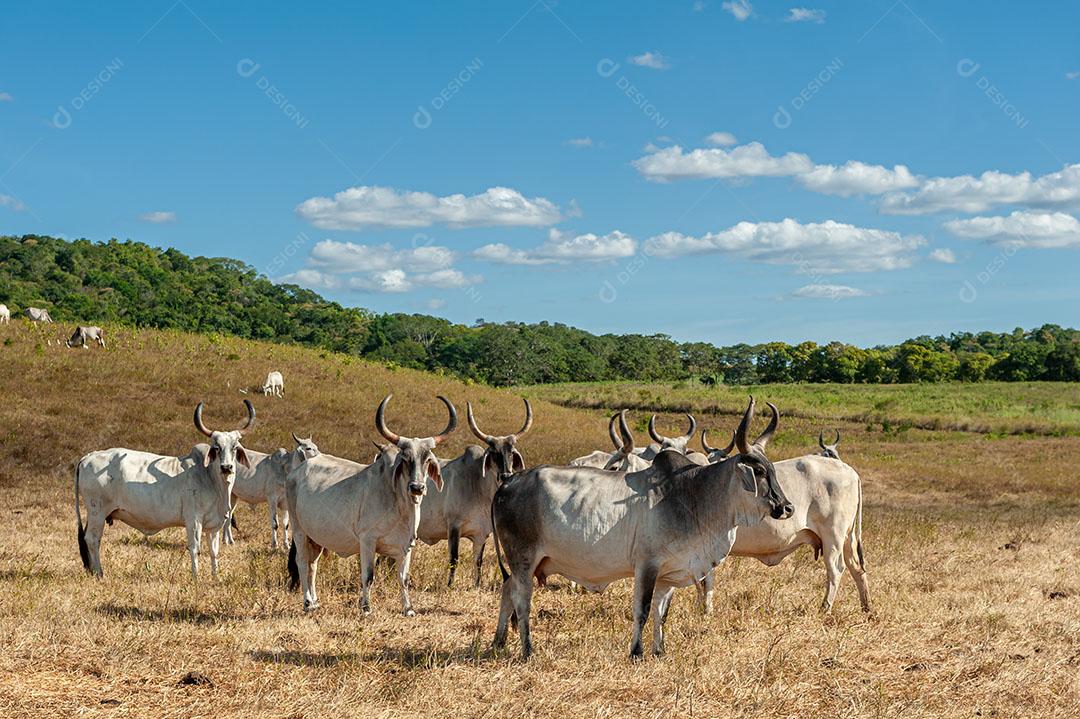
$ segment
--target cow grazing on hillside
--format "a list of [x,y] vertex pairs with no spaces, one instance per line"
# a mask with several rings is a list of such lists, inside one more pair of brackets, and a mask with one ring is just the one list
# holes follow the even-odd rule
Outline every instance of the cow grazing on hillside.
[[519,432],[502,436],[489,435],[481,431],[476,422],[471,403],[467,403],[467,418],[469,429],[485,444],[468,446],[461,456],[449,461],[440,461],[442,479],[444,488],[442,492],[430,493],[424,504],[417,537],[429,545],[444,539],[448,540],[449,558],[448,586],[452,586],[458,562],[459,540],[465,537],[471,541],[476,572],[475,586],[480,584],[483,555],[486,541],[491,532],[490,519],[491,500],[500,483],[511,474],[524,469],[524,460],[517,446],[518,440],[529,431],[533,423],[533,412],[529,401],[525,399],[525,420]]
[[101,349],[106,347],[104,336],[104,332],[100,327],[92,326],[77,326],[71,337],[65,344],[69,347],[76,347],[80,346],[85,349],[89,349],[89,342],[94,341]]
[[430,478],[439,492],[443,487],[440,464],[432,451],[457,427],[457,413],[449,400],[440,396],[450,415],[448,426],[439,434],[425,438],[403,437],[389,430],[385,421],[385,409],[393,395],[388,395],[380,404],[375,417],[376,427],[388,443],[382,447],[374,463],[368,466],[322,454],[307,460],[289,475],[287,482],[288,503],[293,529],[293,538],[289,558],[290,587],[303,586],[305,612],[319,607],[315,583],[318,560],[325,548],[343,557],[359,554],[361,574],[361,611],[370,614],[370,588],[373,581],[376,552],[396,559],[403,611],[406,616],[414,616],[408,592],[408,577],[411,555],[421,514],[421,504],[427,491],[426,480]]
[[277,371],[270,371],[267,376],[262,389],[264,396],[271,395],[278,397],[284,397],[284,382],[282,374]]
[[767,514],[778,520],[789,518],[793,509],[777,483],[773,467],[763,449],[776,426],[777,412],[765,433],[753,445],[746,439],[755,404],[751,400],[737,434],[739,454],[719,463],[700,467],[674,451],[661,451],[649,469],[635,473],[607,472],[590,468],[541,466],[513,476],[498,488],[492,506],[496,552],[505,551],[506,565],[499,561],[504,580],[494,647],[504,647],[510,619],[517,619],[524,658],[531,653],[530,614],[534,575],[542,585],[550,574],[559,573],[593,591],[601,591],[616,579],[634,577],[632,659],[643,655],[641,636],[651,610],[653,617],[653,651],[663,652],[663,625],[675,587],[690,585],[707,575],[728,553],[740,527],[755,525]]
[[[121,448],[93,452],[84,456],[76,466],[74,488],[79,548],[84,567],[98,577],[102,576],[100,542],[105,524],[118,519],[148,536],[170,527],[186,526],[192,576],[198,578],[198,555],[204,528],[211,534],[210,552],[213,575],[217,576],[220,529],[228,520],[236,467],[248,465],[247,452],[241,444],[242,435],[255,425],[255,408],[246,400],[247,420],[239,429],[231,431],[210,431],[202,422],[203,403],[199,403],[194,412],[194,426],[211,440],[209,444],[198,444],[184,457],[165,456]],[[87,504],[87,522],[83,525],[80,508],[80,493]]]
[[53,321],[47,310],[45,309],[33,307],[29,307],[24,311],[29,320],[34,323],[52,323]]
[[10,311],[8,307],[4,304],[0,304],[0,324],[6,324],[10,322]]

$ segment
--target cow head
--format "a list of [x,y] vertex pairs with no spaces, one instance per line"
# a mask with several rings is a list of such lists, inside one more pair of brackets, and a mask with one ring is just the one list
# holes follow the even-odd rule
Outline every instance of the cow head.
[[431,479],[440,492],[443,487],[440,466],[433,450],[453,432],[457,424],[456,410],[449,400],[442,396],[437,396],[447,407],[449,414],[449,423],[440,434],[424,438],[413,438],[403,437],[389,430],[385,421],[385,409],[393,394],[389,393],[380,404],[376,412],[375,423],[379,433],[398,449],[392,468],[393,485],[400,488],[402,492],[416,504],[420,504],[426,492],[426,479]]
[[821,450],[820,455],[824,457],[839,460],[840,458],[837,447],[840,442],[840,433],[838,429],[834,429],[836,437],[834,442],[830,444],[825,444],[823,437],[823,431],[819,432],[819,446]]
[[515,472],[524,471],[524,462],[522,454],[516,447],[517,440],[531,429],[533,421],[533,414],[529,400],[523,399],[526,413],[524,424],[517,433],[503,436],[496,436],[483,433],[478,426],[470,403],[467,403],[467,422],[474,435],[485,443],[486,447],[483,463],[483,473],[486,477],[491,469],[495,470],[499,483]]
[[752,444],[748,440],[748,431],[754,415],[755,402],[752,396],[746,411],[735,434],[735,443],[740,453],[733,457],[741,474],[742,483],[745,490],[752,493],[764,503],[764,508],[773,519],[785,519],[791,516],[794,510],[779,484],[774,466],[765,454],[765,448],[778,426],[779,414],[775,405],[768,403],[772,413],[772,419],[762,434]]
[[690,424],[688,432],[684,435],[672,438],[661,435],[657,432],[655,426],[656,416],[652,415],[649,422],[648,429],[649,433],[653,440],[660,444],[660,450],[673,449],[685,455],[688,443],[693,437],[695,433],[697,425],[695,418],[691,414],[686,414]]
[[312,437],[304,438],[299,437],[294,431],[290,434],[297,446],[291,454],[291,462],[290,471],[298,466],[305,461],[319,455],[321,451],[313,441]]
[[[635,469],[635,464],[633,460],[635,447],[633,436],[626,421],[627,410],[623,409],[611,417],[609,424],[609,434],[615,447],[615,451],[603,468],[607,470],[619,470],[623,471]],[[618,423],[618,436],[615,431],[616,419]]]
[[710,446],[707,441],[707,430],[703,429],[701,435],[701,442],[710,463],[715,463],[727,458],[731,453],[735,446],[735,431],[733,431],[730,443],[725,448],[718,448]]
[[231,481],[235,476],[236,464],[238,463],[245,467],[250,467],[245,450],[241,444],[242,435],[254,426],[256,414],[252,403],[245,399],[244,403],[247,410],[247,420],[242,426],[235,430],[227,431],[212,431],[206,428],[202,419],[202,414],[204,403],[200,402],[195,409],[194,422],[196,429],[209,438],[210,448],[204,459],[204,466],[207,467],[216,462],[222,478],[226,481]]

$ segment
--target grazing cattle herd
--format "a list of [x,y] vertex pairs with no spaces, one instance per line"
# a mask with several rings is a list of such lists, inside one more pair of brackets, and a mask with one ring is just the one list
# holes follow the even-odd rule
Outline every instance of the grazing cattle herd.
[[458,426],[457,409],[440,395],[449,417],[444,430],[426,437],[404,437],[391,430],[385,417],[392,395],[386,395],[375,412],[375,427],[384,440],[370,464],[322,453],[311,439],[292,434],[296,447],[262,454],[241,444],[255,424],[255,407],[244,399],[247,417],[238,429],[212,431],[203,423],[203,402],[194,409],[194,427],[209,440],[179,458],[120,448],[91,452],[76,462],[74,484],[78,545],[84,568],[102,577],[100,542],[105,525],[118,520],[149,536],[167,527],[186,527],[192,577],[198,579],[198,557],[204,531],[208,533],[212,572],[218,574],[220,539],[233,543],[231,521],[239,502],[268,505],[271,547],[288,546],[288,588],[302,590],[304,611],[319,608],[316,580],[319,559],[328,551],[341,556],[359,555],[361,611],[369,614],[377,554],[395,560],[403,614],[415,615],[409,592],[409,564],[417,539],[429,545],[446,539],[449,556],[447,585],[453,586],[461,538],[472,541],[476,586],[480,586],[484,548],[491,535],[503,581],[494,647],[504,647],[511,624],[517,626],[523,658],[531,654],[530,617],[533,591],[555,573],[586,590],[599,592],[618,579],[633,578],[631,658],[644,654],[643,631],[651,615],[653,653],[664,651],[664,623],[676,588],[695,585],[704,612],[712,611],[713,570],[727,556],[748,556],[773,566],[805,543],[824,559],[827,578],[823,609],[832,608],[842,573],[851,571],[864,611],[870,611],[862,537],[862,490],[858,473],[838,458],[837,441],[827,445],[819,434],[819,453],[773,462],[765,451],[779,424],[779,411],[770,403],[770,424],[755,440],[749,437],[756,406],[752,397],[727,448],[710,447],[702,429],[703,453],[688,448],[698,424],[690,414],[688,433],[674,438],[658,434],[655,415],[647,425],[652,444],[637,448],[624,410],[611,415],[608,427],[614,451],[598,450],[565,464],[528,467],[519,443],[534,425],[533,407],[524,400],[525,423],[514,434],[492,435],[481,430],[471,403],[466,403],[468,427],[479,441],[451,460],[437,457],[438,448]]

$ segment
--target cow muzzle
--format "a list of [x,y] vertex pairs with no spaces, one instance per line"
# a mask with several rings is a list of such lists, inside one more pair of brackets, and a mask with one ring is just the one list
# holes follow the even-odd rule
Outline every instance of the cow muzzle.
[[419,483],[410,482],[408,486],[408,490],[411,496],[415,497],[422,497],[424,493],[424,485]]
[[234,467],[231,465],[221,465],[220,470],[222,475],[227,478],[232,475],[234,471]]
[[771,508],[770,515],[774,520],[781,520],[789,518],[794,514],[794,508],[790,503],[786,502],[782,504],[775,505]]

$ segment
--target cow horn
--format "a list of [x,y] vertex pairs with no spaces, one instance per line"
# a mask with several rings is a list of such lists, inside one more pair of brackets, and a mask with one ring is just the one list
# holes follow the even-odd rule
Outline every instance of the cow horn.
[[295,443],[298,445],[302,444],[302,440],[294,433],[296,432],[291,432],[291,435]]
[[684,435],[681,439],[688,443],[693,437],[696,431],[697,425],[695,418],[691,414],[687,413],[686,416],[689,420],[690,424],[688,432]]
[[702,429],[701,436],[701,442],[704,449],[706,453],[711,453],[717,451],[717,448],[710,446],[707,441],[707,429]]
[[823,430],[819,432],[819,446],[822,450],[827,449],[827,447],[823,439]]
[[724,457],[730,455],[736,444],[735,431],[733,430],[732,438],[728,445],[722,450],[721,450]]
[[836,433],[836,438],[833,444],[834,447],[838,445],[840,443],[841,439],[840,433],[838,429],[834,429],[835,435]]
[[515,434],[520,437],[531,429],[533,422],[533,412],[528,399],[523,398],[526,412],[526,416],[524,424],[520,430]]
[[205,426],[202,419],[202,411],[204,406],[204,402],[200,402],[195,409],[194,414],[194,422],[196,429],[207,437],[211,437],[213,433],[208,429]]
[[475,420],[474,414],[471,406],[471,402],[467,402],[467,419],[468,425],[472,432],[480,439],[486,443],[490,443],[494,441],[494,437],[484,433],[480,430]]
[[655,414],[651,416],[648,426],[648,430],[649,434],[653,440],[657,442],[662,444],[664,442],[665,438],[657,433],[655,426],[656,416]]
[[740,423],[737,428],[735,438],[737,448],[741,454],[747,454],[750,450],[747,434],[754,415],[755,405],[755,400],[751,394],[748,406]]
[[621,450],[622,446],[622,443],[616,431],[616,423],[619,413],[617,412],[611,416],[609,423],[609,436],[616,450]]
[[436,445],[444,441],[455,429],[457,425],[458,419],[456,410],[450,401],[446,397],[439,395],[438,399],[442,401],[447,407],[449,414],[449,419],[448,424],[444,430],[433,438]]
[[385,421],[385,410],[386,406],[392,397],[392,392],[384,398],[378,407],[375,418],[375,422],[377,429],[383,437],[393,444],[397,444],[400,439],[400,436],[390,431],[387,427]]
[[633,436],[626,422],[626,416],[627,410],[623,409],[619,414],[619,428],[622,439],[622,446],[620,451],[625,455],[631,454],[634,448],[634,441]]
[[256,417],[256,411],[251,401],[245,398],[244,403],[247,410],[247,419],[243,426],[239,427],[238,431],[242,433],[251,429],[254,425]]
[[770,402],[768,405],[772,413],[772,417],[769,424],[760,436],[755,440],[754,445],[763,450],[777,429],[779,418],[779,413],[777,407]]

